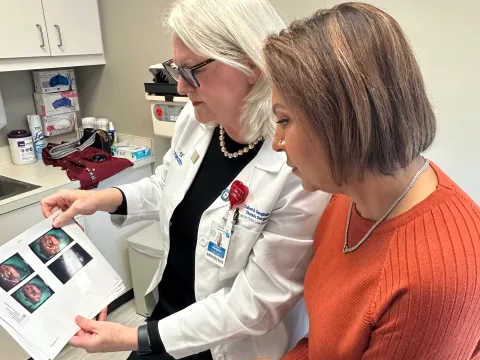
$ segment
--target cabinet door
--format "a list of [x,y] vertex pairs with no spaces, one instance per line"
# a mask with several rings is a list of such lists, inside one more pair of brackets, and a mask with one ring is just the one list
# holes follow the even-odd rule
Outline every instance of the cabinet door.
[[0,0],[0,59],[5,58],[35,57],[50,56],[48,39],[43,12],[41,0]]
[[45,17],[50,42],[51,56],[76,55],[84,55],[103,54],[103,47],[98,5],[97,0],[42,0]]
[[[84,216],[85,224],[85,230],[89,238],[101,253],[123,280],[127,291],[133,288],[129,258],[127,239],[135,233],[147,226],[153,223],[153,221],[143,221],[132,224],[124,228],[119,229],[112,224],[109,214],[104,212],[98,212],[90,216]],[[101,190],[129,183],[135,182],[152,175],[153,171],[152,166],[145,166],[135,169],[128,169],[112,177],[101,182],[98,189]]]
[[40,203],[35,203],[16,210],[0,215],[0,246],[3,245],[14,238],[30,228],[45,219],[42,213]]
[[[0,216],[0,246],[3,245],[36,224],[44,219],[39,202],[1,215]],[[29,359],[29,356],[4,329],[0,327],[0,344],[1,349],[0,354],[0,360],[25,360]]]

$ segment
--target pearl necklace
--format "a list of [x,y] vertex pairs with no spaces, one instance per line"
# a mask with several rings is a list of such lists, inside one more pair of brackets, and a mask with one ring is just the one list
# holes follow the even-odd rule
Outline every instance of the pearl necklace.
[[425,163],[417,173],[413,177],[410,182],[400,195],[393,203],[384,215],[374,223],[372,227],[368,231],[364,237],[354,246],[348,248],[348,233],[352,211],[354,204],[352,201],[350,204],[347,219],[344,242],[343,251],[345,253],[349,253],[354,251],[360,247],[377,227],[393,210],[398,204],[407,194],[421,174],[428,168],[429,164],[429,160],[425,158]]
[[256,140],[238,151],[231,153],[226,150],[225,143],[225,131],[221,125],[220,126],[220,133],[219,138],[220,142],[221,150],[225,157],[232,158],[237,158],[237,157],[247,153],[255,147],[258,143],[262,141],[263,137],[264,136],[261,136]]

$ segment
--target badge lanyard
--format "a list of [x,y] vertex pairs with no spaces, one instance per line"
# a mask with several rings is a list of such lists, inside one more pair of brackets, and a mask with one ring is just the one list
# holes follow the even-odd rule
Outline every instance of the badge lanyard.
[[223,218],[223,224],[213,221],[210,229],[208,245],[206,255],[206,259],[221,267],[224,267],[230,240],[234,230],[234,226],[238,223],[239,211],[239,205],[245,201],[249,192],[248,187],[241,182],[237,180],[232,183],[229,194],[230,207]]

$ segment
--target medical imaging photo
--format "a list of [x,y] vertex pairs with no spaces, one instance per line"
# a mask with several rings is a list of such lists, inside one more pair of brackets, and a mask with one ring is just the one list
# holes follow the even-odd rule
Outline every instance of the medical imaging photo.
[[79,271],[87,264],[93,259],[79,244],[75,244],[62,255],[51,264],[48,267],[53,274],[64,284],[65,284]]
[[61,229],[52,229],[37,239],[29,245],[31,249],[40,259],[44,263],[48,262],[52,258],[61,251],[73,241],[73,239]]
[[19,254],[16,254],[0,264],[0,287],[7,292],[13,288],[33,273],[33,270]]
[[22,287],[20,289],[13,293],[12,297],[22,305],[25,309],[31,313],[35,311],[48,299],[54,294],[53,290],[39,277],[41,276],[36,276],[29,281]]

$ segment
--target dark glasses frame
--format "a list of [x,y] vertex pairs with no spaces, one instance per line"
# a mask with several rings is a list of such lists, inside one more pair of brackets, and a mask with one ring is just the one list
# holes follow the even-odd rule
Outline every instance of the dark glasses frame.
[[173,62],[173,58],[169,60],[162,63],[163,66],[172,78],[178,82],[179,79],[178,74],[180,74],[188,84],[195,88],[199,88],[200,84],[195,73],[195,71],[209,64],[216,59],[208,59],[198,64],[188,67],[179,67]]

